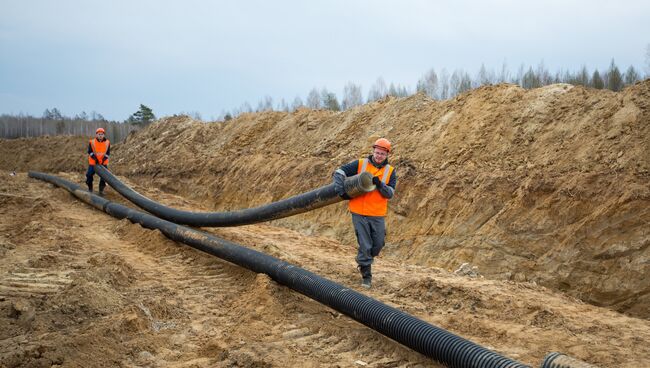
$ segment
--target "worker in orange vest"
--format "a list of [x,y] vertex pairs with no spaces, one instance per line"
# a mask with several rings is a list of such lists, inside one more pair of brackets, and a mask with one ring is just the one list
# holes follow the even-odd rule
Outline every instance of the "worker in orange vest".
[[[333,177],[336,190],[340,197],[349,201],[349,206],[358,244],[358,250],[356,258],[358,269],[361,274],[363,287],[370,288],[372,278],[371,267],[374,257],[378,256],[385,243],[385,218],[387,211],[387,203],[394,195],[397,179],[394,167],[388,164],[388,156],[391,151],[391,144],[386,138],[381,138],[375,141],[371,155],[363,159],[355,160],[340,167],[334,172]],[[370,172],[373,176],[373,183],[377,189],[354,198],[350,198],[346,193],[343,185],[345,178],[358,174],[365,171]]]
[[[93,192],[93,179],[95,172],[95,165],[99,164],[107,168],[110,152],[110,141],[105,136],[105,130],[102,128],[97,128],[95,138],[90,140],[88,146],[88,158],[89,166],[86,175],[86,181],[89,191]],[[103,178],[100,178],[99,189],[99,195],[103,195],[106,184]]]

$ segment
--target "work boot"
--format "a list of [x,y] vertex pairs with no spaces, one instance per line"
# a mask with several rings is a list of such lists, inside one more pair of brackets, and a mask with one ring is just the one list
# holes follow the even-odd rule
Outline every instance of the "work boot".
[[93,192],[93,186],[92,184],[88,184],[87,182],[88,190],[89,192]]
[[105,184],[103,187],[100,183],[99,190],[98,194],[101,196],[105,196],[104,195]]
[[372,277],[371,272],[371,265],[363,266],[364,265],[359,265],[358,267],[359,271],[361,274],[362,278],[362,282],[361,286],[366,288],[370,288],[371,286],[371,281]]

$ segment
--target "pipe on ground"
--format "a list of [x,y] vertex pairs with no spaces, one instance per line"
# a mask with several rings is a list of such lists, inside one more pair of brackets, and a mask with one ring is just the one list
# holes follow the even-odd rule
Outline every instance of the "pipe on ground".
[[548,354],[547,355],[542,363],[541,368],[598,368],[597,366],[593,365],[569,356],[565,354],[557,352],[553,352]]
[[[120,194],[139,207],[159,217],[178,224],[200,227],[219,227],[245,225],[267,221],[292,216],[341,201],[334,188],[334,184],[330,184],[305,193],[265,205],[257,207],[227,212],[194,212],[175,209],[156,202],[140,194],[122,182],[106,168],[100,165],[96,165],[95,172]],[[345,191],[351,198],[376,189],[372,181],[372,174],[365,172],[345,179]]]
[[449,367],[458,368],[513,368],[530,367],[510,359],[445,330],[437,327],[399,310],[292,264],[201,231],[176,224],[107,200],[84,190],[75,184],[55,176],[29,171],[29,177],[45,181],[64,188],[81,200],[119,219],[125,218],[146,228],[159,230],[170,239],[181,242],[257,273],[264,273],[277,282],[313,299],[342,313],[386,336]]

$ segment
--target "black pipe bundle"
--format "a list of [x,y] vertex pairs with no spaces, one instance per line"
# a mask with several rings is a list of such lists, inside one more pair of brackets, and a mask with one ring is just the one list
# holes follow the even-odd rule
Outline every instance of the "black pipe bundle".
[[303,294],[344,314],[392,339],[449,367],[460,368],[522,368],[528,366],[503,356],[443,329],[439,328],[397,309],[292,264],[201,231],[179,225],[107,200],[81,189],[78,185],[48,174],[33,172],[29,172],[30,177],[45,181],[64,188],[83,201],[119,219],[126,219],[150,229],[159,229],[165,236],[258,273],[264,273],[277,282]]
[[[179,210],[165,206],[142,195],[123,183],[106,168],[96,164],[95,169],[98,175],[120,194],[139,207],[159,217],[178,224],[201,227],[219,227],[245,225],[278,219],[302,213],[331,204],[338,202],[342,200],[335,191],[334,184],[330,184],[302,194],[269,204],[253,208],[227,212],[196,212]],[[366,172],[345,179],[345,192],[352,197],[374,190],[376,186],[372,185],[372,174]]]

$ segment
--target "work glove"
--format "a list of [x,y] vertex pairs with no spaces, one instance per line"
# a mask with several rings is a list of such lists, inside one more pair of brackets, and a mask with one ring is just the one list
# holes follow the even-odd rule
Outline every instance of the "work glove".
[[372,180],[373,184],[378,188],[380,188],[384,185],[382,181],[381,181],[379,177],[374,176]]

